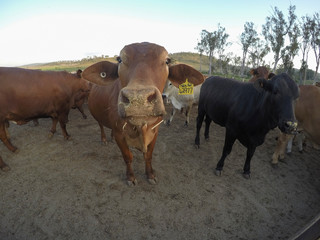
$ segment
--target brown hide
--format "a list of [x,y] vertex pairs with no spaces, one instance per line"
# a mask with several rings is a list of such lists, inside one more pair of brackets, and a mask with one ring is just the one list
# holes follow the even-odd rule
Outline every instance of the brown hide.
[[146,166],[145,167],[147,177],[150,183],[155,183],[156,179],[151,165],[152,155],[158,132],[158,128],[162,120],[165,110],[161,95],[166,81],[169,78],[174,84],[178,85],[184,82],[188,78],[189,82],[197,85],[203,82],[203,77],[201,73],[186,65],[180,65],[170,66],[170,61],[167,51],[162,47],[158,45],[149,43],[138,43],[125,46],[122,50],[118,59],[118,64],[107,62],[99,62],[85,69],[82,75],[83,78],[99,85],[94,85],[91,90],[88,101],[89,110],[100,125],[102,142],[106,140],[103,130],[103,126],[110,128],[115,139],[121,151],[127,166],[126,174],[129,185],[137,184],[131,164],[133,157],[129,147],[134,147],[143,152]]
[[255,82],[257,79],[262,78],[267,80],[269,77],[269,71],[266,67],[262,66],[257,67],[259,68],[251,69],[250,72],[251,76],[252,74],[252,78],[248,81],[251,82]]
[[[316,86],[312,85],[299,85],[300,93],[300,97],[296,100],[295,107],[295,116],[298,122],[298,130],[302,130],[307,136],[311,140],[315,143],[319,145],[320,143],[320,98],[320,88]],[[272,158],[272,163],[277,165],[279,157],[281,159],[285,158],[284,157],[285,149],[290,136],[287,136],[284,134],[278,138],[278,143]]]
[[[84,96],[88,95],[88,84],[85,80],[81,79],[81,70],[76,74],[72,74],[65,72],[42,71],[17,68],[9,68],[1,67],[0,72],[0,138],[10,151],[14,152],[17,148],[13,146],[7,136],[5,124],[12,120],[18,124],[22,124],[37,118],[50,117],[53,119],[53,125],[51,130],[52,134],[55,132],[55,124],[59,121],[64,136],[67,140],[69,136],[66,130],[66,124],[68,120],[68,114],[70,109],[75,103],[75,96],[79,95]],[[0,165],[1,168],[1,160]]]

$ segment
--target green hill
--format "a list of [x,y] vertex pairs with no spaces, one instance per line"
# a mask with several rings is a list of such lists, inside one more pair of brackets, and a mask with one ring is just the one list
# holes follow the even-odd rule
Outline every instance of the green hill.
[[[75,61],[62,61],[46,63],[33,64],[22,66],[23,68],[32,69],[38,69],[48,71],[46,70],[58,71],[62,71],[64,70],[70,72],[76,71],[79,69],[84,69],[89,66],[97,62],[102,61],[107,61],[116,62],[116,57],[107,57],[101,56],[103,57],[89,57],[81,60]],[[183,52],[181,53],[174,53],[169,55],[173,61],[173,63],[182,63],[187,64],[193,67],[198,70],[200,70],[200,55],[196,53],[187,53]],[[201,72],[208,72],[209,66],[209,61],[207,56],[202,56],[202,63]]]

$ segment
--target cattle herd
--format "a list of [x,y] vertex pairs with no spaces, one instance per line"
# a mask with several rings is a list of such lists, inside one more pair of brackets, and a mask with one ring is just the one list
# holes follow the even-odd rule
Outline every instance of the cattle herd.
[[[145,163],[145,174],[150,184],[157,184],[157,179],[152,167],[152,155],[157,138],[159,125],[164,121],[165,109],[162,93],[173,103],[173,110],[170,119],[165,122],[169,125],[176,110],[186,110],[186,126],[189,122],[189,113],[192,105],[198,104],[198,112],[196,128],[195,147],[200,148],[200,131],[203,121],[205,121],[204,138],[209,139],[209,126],[212,121],[226,128],[224,146],[221,150],[221,157],[216,166],[216,174],[221,175],[225,159],[232,149],[234,143],[237,139],[247,150],[243,172],[244,178],[250,178],[250,161],[257,146],[263,144],[266,134],[277,126],[280,130],[276,150],[272,157],[272,163],[276,165],[279,158],[283,159],[287,142],[295,135],[299,136],[303,135],[315,144],[320,144],[320,112],[319,108],[320,98],[320,88],[316,86],[299,86],[285,73],[275,75],[263,67],[251,70],[252,78],[248,83],[215,76],[207,78],[197,70],[185,64],[172,65],[167,51],[159,45],[144,42],[127,45],[121,51],[116,63],[102,61],[74,74],[63,72],[43,71],[4,67],[0,67],[0,139],[10,151],[14,152],[18,150],[10,140],[9,130],[10,122],[20,125],[39,118],[52,118],[52,126],[48,135],[52,137],[56,130],[56,124],[59,122],[63,135],[66,140],[70,137],[66,129],[70,108],[78,108],[83,114],[82,105],[87,99],[90,112],[101,128],[101,141],[106,142],[104,127],[110,128],[112,137],[116,141],[126,165],[126,179],[129,185],[136,185],[137,181],[132,167],[133,155],[130,148],[136,148],[142,152]],[[176,88],[187,81],[195,87],[192,95],[179,95]],[[11,169],[0,156],[0,167],[4,172]]]

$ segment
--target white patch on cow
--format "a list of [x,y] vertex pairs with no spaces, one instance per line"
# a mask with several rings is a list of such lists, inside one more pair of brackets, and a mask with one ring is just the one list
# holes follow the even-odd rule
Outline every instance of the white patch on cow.
[[183,109],[183,103],[182,102],[177,100],[175,97],[171,96],[171,98],[170,99],[172,104],[176,109],[181,110],[182,107]]

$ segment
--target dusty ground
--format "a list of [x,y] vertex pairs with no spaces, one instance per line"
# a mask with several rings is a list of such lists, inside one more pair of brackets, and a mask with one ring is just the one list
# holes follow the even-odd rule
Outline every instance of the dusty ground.
[[281,162],[278,169],[272,169],[270,162],[275,144],[276,131],[271,131],[267,136],[265,144],[258,148],[252,160],[252,175],[250,180],[243,179],[241,172],[245,157],[245,148],[236,141],[231,155],[227,159],[222,177],[214,176],[214,169],[222,150],[224,139],[224,128],[212,124],[210,142],[205,142],[202,135],[201,148],[197,151],[194,147],[196,108],[192,111],[190,127],[184,127],[184,117],[177,113],[170,128],[162,124],[153,157],[153,165],[158,178],[158,185],[150,185],[145,178],[142,154],[134,150],[134,168],[138,182],[136,187],[128,187],[125,180],[125,164],[115,143],[110,143],[106,146],[101,145],[99,127],[86,108],[89,118],[83,121],[79,112],[72,109],[67,127],[72,137],[68,142],[63,139],[60,128],[52,139],[48,139],[48,133],[51,123],[51,119],[41,119],[39,127],[34,127],[32,123],[22,126],[11,125],[10,130],[12,141],[21,151],[16,154],[9,152],[1,142],[0,149],[2,157],[11,168],[10,172],[0,172],[0,240],[20,239],[157,239],[286,239],[295,233],[320,212],[320,152],[308,146],[303,154],[299,154],[296,147],[291,157],[287,157],[285,163]]

